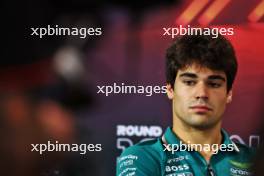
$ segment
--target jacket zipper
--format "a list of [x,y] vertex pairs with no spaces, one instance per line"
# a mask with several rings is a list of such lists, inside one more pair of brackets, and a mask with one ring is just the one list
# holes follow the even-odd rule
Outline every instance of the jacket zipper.
[[211,165],[209,163],[207,166],[207,176],[216,176],[216,175]]

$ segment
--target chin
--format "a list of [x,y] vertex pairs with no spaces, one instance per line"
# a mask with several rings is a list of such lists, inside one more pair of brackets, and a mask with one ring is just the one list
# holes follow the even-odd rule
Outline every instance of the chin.
[[191,121],[190,120],[188,124],[187,122],[188,125],[194,128],[201,129],[209,129],[216,126],[217,124],[217,122],[213,121],[208,121],[208,118],[203,118],[202,120],[200,116],[200,119],[197,119],[197,117],[194,117],[196,118]]

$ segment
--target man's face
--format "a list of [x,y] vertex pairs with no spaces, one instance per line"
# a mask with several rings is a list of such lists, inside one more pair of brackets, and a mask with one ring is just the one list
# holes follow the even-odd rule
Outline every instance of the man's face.
[[215,71],[205,67],[202,67],[196,64],[192,64],[192,65],[178,71],[177,75],[175,80],[174,89],[169,85],[167,87],[167,93],[169,98],[173,100],[173,109],[174,117],[180,119],[185,125],[196,128],[201,129],[205,129],[213,127],[220,121],[223,114],[225,110],[226,104],[230,102],[232,95],[232,91],[227,92],[227,79],[225,73],[221,71]]

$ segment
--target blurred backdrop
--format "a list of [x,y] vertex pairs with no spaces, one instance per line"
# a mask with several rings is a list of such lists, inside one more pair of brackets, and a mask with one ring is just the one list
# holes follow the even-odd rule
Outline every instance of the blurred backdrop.
[[[163,36],[164,27],[177,27],[181,25],[187,25],[205,27],[233,27],[235,35],[228,37],[234,46],[239,64],[238,74],[234,87],[234,94],[233,103],[229,105],[224,116],[224,128],[232,135],[232,139],[256,147],[261,141],[259,130],[262,123],[262,113],[264,101],[264,62],[263,58],[264,24],[264,1],[258,0],[201,0],[135,1],[127,2],[115,0],[111,1],[78,0],[74,1],[37,1],[27,0],[16,2],[4,0],[2,4],[1,36],[2,46],[0,65],[0,103],[1,167],[3,175],[59,176],[110,175],[115,175],[116,160],[124,148],[143,140],[159,136],[164,129],[172,123],[171,105],[165,94],[155,94],[148,96],[141,94],[112,94],[108,96],[98,93],[98,86],[118,84],[150,86],[165,86],[164,58],[166,49],[173,40],[167,36]],[[30,152],[31,144],[42,143],[47,143],[48,140],[57,140],[63,143],[101,143],[103,151],[99,152],[88,152],[84,155],[75,152],[51,152],[41,155],[35,152]],[[46,36],[42,38],[32,35],[31,28],[44,27],[49,25],[67,27],[102,27],[102,35],[81,38],[76,36]]]

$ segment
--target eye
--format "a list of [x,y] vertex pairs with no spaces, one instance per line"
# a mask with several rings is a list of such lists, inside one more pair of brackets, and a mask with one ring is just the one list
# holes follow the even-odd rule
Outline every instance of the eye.
[[214,82],[209,82],[208,85],[213,88],[217,88],[221,87],[222,84]]
[[195,85],[196,81],[190,80],[184,80],[183,83],[188,86],[192,86]]

